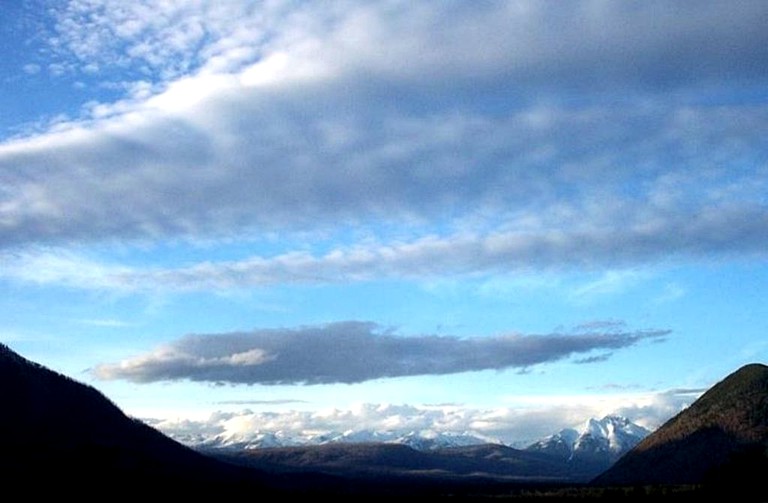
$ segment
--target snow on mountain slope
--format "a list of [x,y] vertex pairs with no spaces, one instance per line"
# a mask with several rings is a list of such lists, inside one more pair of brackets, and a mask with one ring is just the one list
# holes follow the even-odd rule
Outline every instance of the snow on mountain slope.
[[442,432],[436,432],[432,430],[424,430],[416,432],[411,432],[401,436],[393,442],[407,445],[417,450],[432,450],[451,447],[460,447],[492,443],[500,443],[497,439],[466,433]]
[[588,435],[595,439],[601,439],[600,443],[612,453],[622,453],[627,451],[650,433],[647,429],[633,423],[626,418],[618,416],[607,416],[600,420],[591,419],[587,421],[582,433],[576,443],[575,449],[578,450],[580,442],[584,442]]
[[545,438],[527,447],[528,450],[533,450],[543,452],[563,458],[570,459],[573,453],[574,446],[579,438],[580,434],[577,430],[568,428]]
[[623,417],[610,415],[600,419],[589,419],[580,430],[566,429],[530,445],[527,449],[546,453],[568,459],[578,459],[599,462],[615,460],[630,449],[649,434],[648,430]]
[[214,448],[245,449],[310,445],[320,445],[336,443],[393,443],[405,445],[423,451],[452,447],[458,447],[491,443],[502,443],[496,439],[468,433],[444,432],[438,432],[431,430],[409,431],[390,431],[350,430],[343,432],[308,432],[304,434],[292,435],[281,432],[250,432],[246,435],[227,436],[219,434],[211,438],[189,437],[174,437],[179,441],[195,447]]
[[[219,433],[214,435],[202,436],[170,435],[177,440],[193,447],[241,449],[319,445],[338,443],[395,443],[409,446],[417,450],[426,451],[452,447],[462,447],[490,443],[505,444],[497,439],[472,432],[438,431],[432,429],[379,431],[364,429],[341,431],[302,431],[298,432],[238,430],[236,434]],[[620,416],[607,416],[601,419],[588,419],[580,430],[568,428],[528,446],[527,450],[543,452],[564,459],[574,459],[603,462],[607,460],[613,461],[630,449],[649,433],[646,429]]]

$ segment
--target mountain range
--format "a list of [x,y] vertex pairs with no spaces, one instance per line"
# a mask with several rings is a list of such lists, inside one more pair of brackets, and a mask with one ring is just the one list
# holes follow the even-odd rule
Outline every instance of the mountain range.
[[585,482],[601,472],[648,434],[647,430],[622,417],[608,416],[602,419],[589,419],[581,430],[565,429],[523,449],[519,449],[466,434],[437,433],[433,431],[404,433],[359,431],[340,435],[328,434],[298,439],[279,436],[264,437],[261,433],[254,436],[246,449],[242,443],[210,443],[197,446],[201,451],[236,464],[281,472],[295,472],[309,469],[364,478],[387,474],[391,477],[484,477],[495,480],[516,481],[560,481]]
[[[180,442],[195,448],[207,450],[219,448],[232,450],[306,446],[332,444],[377,443],[402,444],[420,451],[433,451],[449,448],[488,444],[505,445],[509,447],[520,447],[519,445],[507,444],[497,439],[472,432],[439,431],[431,430],[362,430],[334,431],[301,435],[293,435],[280,431],[260,431],[242,432],[235,435],[217,435],[210,438],[171,436]],[[528,450],[539,452],[576,462],[597,460],[611,464],[651,432],[621,416],[610,415],[601,419],[589,418],[580,429],[568,428],[524,447]]]
[[588,421],[581,430],[564,430],[522,449],[487,443],[417,450],[403,443],[356,443],[332,442],[319,445],[250,449],[215,449],[199,452],[170,439],[144,423],[128,417],[98,391],[29,361],[0,343],[0,375],[4,412],[0,417],[4,445],[0,453],[0,483],[8,494],[22,493],[27,497],[62,495],[101,500],[115,494],[134,497],[186,497],[255,495],[266,499],[296,495],[426,495],[430,496],[483,495],[522,495],[533,488],[558,487],[575,497],[630,495],[641,497],[652,487],[660,488],[654,494],[678,494],[665,489],[671,486],[695,487],[676,501],[690,501],[712,489],[722,496],[738,495],[742,501],[765,501],[768,495],[763,479],[768,472],[768,366],[757,364],[744,366],[710,389],[699,400],[639,442],[600,475],[598,465],[588,462],[618,456],[647,432],[623,418],[613,416]]
[[175,440],[195,448],[208,450],[218,448],[230,450],[304,446],[332,444],[385,443],[406,445],[417,450],[426,451],[444,448],[493,443],[501,443],[494,439],[466,432],[438,432],[433,430],[405,431],[381,431],[361,429],[341,432],[333,431],[300,435],[293,435],[280,431],[255,431],[226,436],[218,435],[208,438],[190,437],[171,435]]

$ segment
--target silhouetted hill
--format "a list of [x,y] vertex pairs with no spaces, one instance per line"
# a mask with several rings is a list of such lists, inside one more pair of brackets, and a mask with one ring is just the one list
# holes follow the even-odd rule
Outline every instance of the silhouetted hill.
[[176,494],[194,493],[224,485],[233,488],[240,486],[257,487],[251,473],[206,457],[168,438],[143,423],[128,417],[98,391],[23,358],[0,343],[0,387],[2,394],[0,469],[0,481],[6,489],[13,487],[23,488],[26,495],[58,493],[92,496],[107,487],[119,488],[119,494],[171,490]]
[[741,368],[714,386],[689,407],[674,417],[640,443],[604,473],[594,480],[597,485],[687,484],[705,484],[722,488],[743,488],[758,489],[765,486],[765,478],[768,474],[768,365],[751,364]]

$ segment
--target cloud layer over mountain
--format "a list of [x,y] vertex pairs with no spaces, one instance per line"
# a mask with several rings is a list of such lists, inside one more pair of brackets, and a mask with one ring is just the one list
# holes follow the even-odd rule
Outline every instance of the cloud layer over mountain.
[[253,442],[265,435],[273,435],[284,441],[308,441],[325,435],[349,432],[388,432],[400,434],[426,431],[459,434],[467,434],[511,444],[521,447],[565,428],[581,427],[589,417],[601,417],[610,413],[619,413],[653,430],[693,401],[703,391],[670,390],[663,392],[637,393],[614,397],[598,407],[591,398],[569,403],[546,403],[531,407],[499,407],[488,409],[478,409],[455,404],[413,406],[415,405],[365,403],[344,409],[269,411],[244,410],[233,412],[219,411],[202,420],[177,419],[149,420],[150,424],[181,441],[193,444],[218,440],[226,443]]

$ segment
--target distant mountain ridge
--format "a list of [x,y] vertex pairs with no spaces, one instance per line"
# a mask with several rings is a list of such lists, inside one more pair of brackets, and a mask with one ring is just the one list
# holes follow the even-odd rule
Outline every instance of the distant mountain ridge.
[[343,432],[333,431],[307,435],[291,435],[280,431],[274,432],[258,431],[232,436],[218,435],[212,438],[202,438],[175,436],[176,440],[196,448],[211,449],[219,448],[228,449],[250,449],[338,444],[375,443],[400,444],[422,451],[428,451],[446,448],[495,443],[502,443],[495,439],[471,433],[445,432],[437,432],[432,430],[399,431],[350,430]]
[[693,484],[714,484],[729,488],[746,487],[758,490],[764,496],[768,496],[764,480],[768,472],[768,365],[750,364],[739,369],[712,387],[689,407],[668,421],[634,448],[593,482],[599,485]]
[[207,453],[236,464],[281,472],[312,470],[364,479],[382,476],[407,478],[430,477],[457,479],[480,477],[500,481],[533,481],[586,482],[601,472],[648,434],[647,430],[620,416],[607,416],[601,419],[589,419],[580,430],[566,429],[522,449],[468,435],[444,433],[438,434],[430,430],[406,433],[359,431],[342,434],[325,434],[303,439],[303,443],[290,445],[283,443],[294,440],[273,434],[265,438],[261,432],[253,436],[249,448],[234,442],[200,444],[198,448]]
[[[196,448],[209,449],[221,448],[230,449],[251,449],[285,447],[295,447],[332,444],[377,443],[399,444],[408,446],[420,451],[431,451],[449,448],[488,444],[494,444],[515,447],[497,439],[474,432],[436,431],[431,429],[419,430],[390,430],[380,431],[363,429],[340,432],[333,431],[301,435],[294,435],[280,431],[262,431],[244,432],[233,435],[217,435],[211,438],[172,436],[176,440]],[[614,461],[647,435],[650,431],[621,416],[610,415],[600,419],[590,418],[581,429],[565,429],[527,446],[526,449],[566,459],[582,460],[587,458],[610,462]]]

